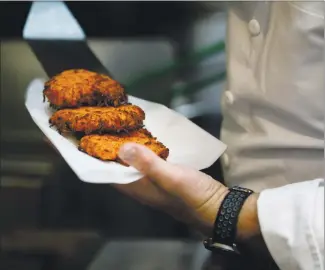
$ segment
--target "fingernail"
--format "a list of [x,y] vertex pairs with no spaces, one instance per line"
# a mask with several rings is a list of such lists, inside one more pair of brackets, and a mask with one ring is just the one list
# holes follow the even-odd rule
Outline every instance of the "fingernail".
[[136,150],[132,145],[125,145],[120,149],[119,156],[121,159],[129,163],[130,163],[134,160],[135,156]]

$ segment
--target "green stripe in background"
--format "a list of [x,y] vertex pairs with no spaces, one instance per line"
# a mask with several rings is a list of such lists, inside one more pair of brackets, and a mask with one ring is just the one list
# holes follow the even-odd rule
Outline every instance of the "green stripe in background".
[[[129,82],[125,83],[125,86],[130,89],[135,88],[148,81],[154,80],[167,75],[178,70],[179,69],[186,66],[198,64],[204,60],[214,55],[222,53],[225,49],[225,45],[224,41],[222,41],[211,45],[191,54],[187,57],[179,61],[174,63],[170,63],[163,67],[148,71],[141,74],[130,80]],[[193,93],[198,89],[225,78],[225,72],[214,75],[210,77],[194,83],[184,85],[183,87],[172,89],[173,93],[175,91],[178,93]]]

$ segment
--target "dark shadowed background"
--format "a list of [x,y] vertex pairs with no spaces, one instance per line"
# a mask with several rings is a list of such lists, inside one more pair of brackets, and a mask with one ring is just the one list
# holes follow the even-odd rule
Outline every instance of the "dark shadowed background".
[[[1,69],[1,172],[0,215],[1,246],[0,270],[75,269],[99,270],[104,269],[134,270],[157,269],[165,270],[182,269],[191,270],[201,269],[207,255],[200,242],[201,238],[191,229],[163,214],[140,204],[118,193],[109,186],[83,183],[74,174],[61,157],[43,141],[43,136],[31,119],[24,106],[24,92],[33,78],[47,78],[66,68],[76,67],[92,69],[108,73],[127,86],[128,92],[138,97],[165,104],[181,113],[215,136],[219,136],[221,119],[219,102],[225,78],[225,56],[224,49],[226,18],[224,4],[203,2],[34,2],[0,2]],[[221,166],[217,163],[205,172],[222,181]],[[212,269],[241,269],[239,264],[230,266],[220,261],[220,265]]]

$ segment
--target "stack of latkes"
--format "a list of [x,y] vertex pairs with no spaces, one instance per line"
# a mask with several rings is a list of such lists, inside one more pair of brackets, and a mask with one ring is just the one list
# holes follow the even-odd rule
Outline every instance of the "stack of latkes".
[[105,161],[115,161],[125,165],[118,157],[118,152],[121,146],[127,142],[135,142],[146,146],[162,158],[165,159],[169,156],[169,149],[156,139],[149,131],[144,128],[145,113],[141,108],[128,102],[127,94],[121,84],[107,76],[82,69],[68,70],[55,76],[45,83],[43,94],[48,100],[52,108],[56,110],[49,120],[50,125],[56,127],[59,133],[72,133],[81,138],[79,144],[79,149],[89,155]]

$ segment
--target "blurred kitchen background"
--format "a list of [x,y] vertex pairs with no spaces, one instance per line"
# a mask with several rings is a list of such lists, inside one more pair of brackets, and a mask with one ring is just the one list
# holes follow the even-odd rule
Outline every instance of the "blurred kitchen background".
[[[0,223],[0,270],[33,269],[88,269],[92,270],[109,269],[133,270],[158,269],[198,269],[196,258],[199,237],[189,228],[165,215],[129,199],[107,186],[87,184],[80,181],[57,153],[44,142],[42,134],[31,119],[24,105],[24,94],[29,83],[36,78],[47,78],[57,71],[72,67],[87,68],[102,71],[106,68],[108,73],[127,87],[127,91],[133,95],[164,104],[178,111],[215,136],[219,136],[220,122],[220,98],[225,79],[225,53],[224,49],[226,18],[223,2],[54,2],[0,2],[1,60],[1,160]],[[222,178],[219,165],[215,164],[206,171],[218,180]],[[131,256],[132,250],[140,254]],[[129,254],[123,259],[120,254]],[[144,253],[146,259],[139,259]]]

